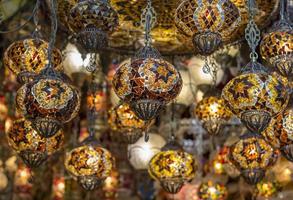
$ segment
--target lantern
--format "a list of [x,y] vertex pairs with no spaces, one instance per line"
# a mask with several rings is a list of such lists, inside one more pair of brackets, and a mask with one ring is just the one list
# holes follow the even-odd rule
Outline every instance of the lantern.
[[[40,73],[45,68],[48,63],[48,58],[47,54],[48,50],[48,44],[46,41],[39,39],[25,39],[13,43],[5,50],[3,61],[5,66],[7,67],[18,76],[18,80],[21,82],[26,82],[32,79],[36,75]],[[62,61],[62,57],[61,53],[58,49],[54,49],[52,55],[52,65],[54,69],[58,71],[62,71],[63,69],[62,64],[61,66]]]
[[114,159],[109,151],[101,147],[96,141],[89,137],[86,141],[81,144],[81,146],[75,148],[66,154],[65,163],[65,167],[68,172],[75,178],[76,178],[83,188],[87,190],[93,190],[98,187],[101,186],[106,178],[109,177],[114,167]]
[[206,97],[196,105],[196,107],[194,111],[195,116],[197,116],[202,122],[204,127],[210,135],[218,135],[223,125],[226,121],[230,119],[231,115],[230,111],[227,109],[224,103],[223,99],[219,98],[215,96],[208,96],[210,97]]
[[80,98],[79,93],[76,88],[66,82],[64,82],[60,76],[58,76],[57,72],[53,72],[54,75],[41,74],[40,76],[33,81],[25,84],[17,91],[16,101],[16,105],[18,110],[22,115],[31,120],[33,127],[37,130],[39,134],[46,137],[50,137],[57,133],[62,126],[62,124],[71,121],[78,113],[80,106]]
[[115,91],[119,98],[128,103],[137,116],[142,119],[147,121],[153,119],[158,113],[162,108],[165,105],[170,101],[176,98],[180,92],[182,87],[182,81],[181,77],[179,73],[174,66],[167,62],[161,59],[157,58],[148,58],[144,59],[136,59],[130,63],[125,63],[119,67],[113,79],[113,86]]
[[248,133],[240,137],[240,141],[239,141],[232,146],[230,152],[230,159],[233,164],[237,167],[246,181],[250,184],[255,184],[262,180],[265,174],[265,171],[275,163],[278,157],[278,153],[267,143],[261,135],[253,133]]
[[114,138],[118,138],[117,139],[127,143],[132,144],[136,142],[142,136],[147,124],[142,120],[137,117],[134,112],[130,109],[129,105],[124,103],[115,107],[109,111],[109,117],[108,122],[110,126],[110,127],[114,134]]
[[201,200],[226,200],[228,196],[228,192],[227,188],[223,185],[218,183],[216,183],[210,180],[209,181],[202,183],[199,187],[198,191],[198,195]]
[[162,147],[166,144],[166,142],[163,137],[157,134],[155,134],[151,133],[150,135],[149,133],[149,141],[146,142],[142,136],[136,143],[135,143],[131,145],[128,145],[128,157],[131,164],[136,170],[144,170],[148,168],[148,165],[153,156],[160,152]]
[[174,194],[179,192],[183,186],[185,182],[190,181],[195,177],[195,172],[197,168],[196,163],[192,155],[185,152],[177,147],[173,147],[172,143],[168,143],[165,147],[163,147],[162,151],[158,153],[153,157],[149,163],[149,167],[148,169],[150,176],[154,179],[159,181],[164,190],[170,193]]
[[280,149],[281,152],[284,157],[290,161],[293,162],[293,126],[292,128],[293,120],[293,112],[292,108],[290,108],[271,120],[271,122],[266,130],[262,132],[262,134],[269,143],[274,147]]
[[206,0],[201,1],[197,0],[185,0],[180,3],[177,9],[175,15],[175,21],[176,25],[180,32],[192,38],[193,44],[197,51],[202,55],[210,55],[218,49],[224,44],[229,42],[231,38],[231,34],[236,30],[241,18],[239,11],[235,5],[229,0],[212,0],[214,1]]
[[118,16],[114,9],[109,5],[108,1],[102,0],[81,0],[71,9],[68,20],[69,26],[72,31],[77,34],[77,40],[86,51],[92,53],[107,47],[108,35],[115,30],[118,25]]
[[22,119],[14,121],[10,131],[7,133],[7,137],[9,145],[17,152],[27,166],[33,168],[40,166],[43,162],[47,160],[48,157],[57,151],[62,148],[64,140],[64,135],[62,130],[59,130],[53,137],[47,138],[40,136],[33,128],[32,123],[28,120]]
[[277,68],[281,75],[287,77],[291,77],[293,73],[293,29],[290,23],[286,18],[285,13],[285,0],[280,0],[280,20],[275,24],[273,28],[269,33],[264,36],[260,46],[260,52],[263,58],[269,62],[272,66]]
[[246,67],[244,72],[227,83],[222,92],[222,97],[225,101],[226,105],[230,108],[233,113],[238,116],[245,125],[250,131],[260,133],[265,130],[269,123],[271,118],[275,116],[284,110],[288,104],[289,96],[286,86],[287,86],[287,80],[282,79],[278,76],[271,75],[265,72],[263,66],[258,63],[250,62]]

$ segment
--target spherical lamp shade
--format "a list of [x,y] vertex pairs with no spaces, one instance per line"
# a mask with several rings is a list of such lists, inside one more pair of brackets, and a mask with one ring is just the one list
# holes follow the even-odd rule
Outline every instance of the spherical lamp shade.
[[267,141],[274,147],[280,149],[281,152],[284,157],[290,161],[293,162],[293,126],[292,128],[293,120],[293,112],[292,108],[290,108],[279,115],[273,119],[271,121],[267,129],[266,130],[262,132],[262,134]]
[[270,32],[263,37],[260,47],[260,52],[262,57],[270,63],[273,67],[277,68],[277,69],[282,76],[289,77],[293,75],[293,29],[288,27],[276,27],[276,29]]
[[[40,39],[26,39],[15,42],[8,47],[5,52],[3,61],[5,66],[7,67],[18,76],[18,80],[21,82],[26,82],[32,79],[35,75],[40,73],[44,69],[48,63],[47,53],[48,51],[48,42]],[[62,61],[62,57],[61,53],[58,49],[54,49],[52,56],[52,66],[58,71],[63,71],[63,66],[61,65]]]
[[81,45],[87,52],[95,52],[104,48],[107,47],[108,35],[109,33],[113,32],[118,25],[118,16],[116,12],[110,5],[107,1],[99,0],[85,0],[78,3],[71,9],[68,20],[69,26],[73,32],[77,34],[77,40]]
[[64,135],[62,130],[59,130],[53,137],[47,138],[41,136],[34,130],[31,122],[25,119],[20,119],[13,122],[13,125],[10,130],[7,134],[8,143],[19,155],[27,166],[33,168],[40,166],[49,156],[57,151],[62,148],[64,140]]
[[149,133],[149,141],[146,142],[142,136],[136,143],[135,143],[131,145],[128,145],[128,157],[131,164],[135,169],[140,170],[144,170],[148,169],[148,165],[153,156],[161,151],[161,149],[166,143],[165,139],[161,136],[160,135],[151,133],[150,135]]
[[244,73],[236,77],[227,83],[222,92],[222,97],[225,101],[225,103],[235,115],[237,115],[250,131],[260,133],[265,130],[269,123],[271,118],[275,116],[284,110],[288,104],[289,96],[287,89],[287,82],[279,77],[260,72],[255,73]]
[[32,125],[42,136],[49,137],[57,133],[62,126],[62,124],[68,122],[74,118],[78,113],[80,106],[80,98],[78,90],[73,87],[72,85],[68,84],[60,79],[57,79],[44,76],[31,82],[24,84],[17,92],[16,101],[16,105],[19,112],[20,113],[27,118],[32,120]]
[[231,147],[230,155],[230,159],[233,164],[237,167],[246,181],[250,184],[255,184],[262,180],[265,174],[265,171],[275,163],[278,157],[278,153],[274,150],[272,146],[268,144],[262,136],[258,134],[248,133],[242,136],[241,136],[240,140]]
[[237,7],[229,0],[223,0],[221,1],[217,0],[211,1],[207,0],[199,1],[189,0],[185,0],[180,3],[177,9],[175,15],[175,22],[177,27],[179,31],[192,38],[194,46],[199,53],[203,55],[209,55],[216,51],[223,43],[228,43],[231,38],[231,34],[236,30],[241,18],[240,13]]
[[129,103],[132,109],[136,114],[140,118],[147,121],[153,119],[157,115],[159,110],[166,104],[177,97],[181,90],[182,86],[182,79],[179,73],[174,66],[167,62],[161,59],[148,58],[146,59],[137,59],[130,63],[125,63],[119,67],[113,79],[113,86],[116,93],[122,100]]
[[111,129],[113,133],[113,137],[118,139],[118,141],[126,142],[127,143],[132,144],[136,142],[142,136],[147,124],[142,120],[138,118],[132,110],[131,110],[129,105],[125,103],[122,104],[115,107],[109,111],[109,115],[108,122]]
[[219,98],[215,96],[208,96],[210,97],[206,97],[196,105],[194,112],[195,116],[197,116],[202,123],[203,123],[203,127],[206,129],[209,134],[214,135],[218,135],[223,125],[226,121],[230,119],[231,115],[231,113],[226,107],[224,103],[223,99]]
[[114,159],[110,152],[96,144],[84,144],[76,148],[75,148],[66,154],[65,163],[65,167],[68,172],[75,178],[76,178],[83,188],[87,190],[93,190],[98,187],[102,185],[105,179],[110,176],[112,171],[114,167]]
[[198,195],[201,200],[226,200],[228,196],[228,192],[227,188],[223,185],[219,183],[216,183],[212,181],[208,181],[203,183],[199,186],[198,193]]
[[148,170],[150,175],[153,179],[158,180],[164,190],[170,193],[174,193],[174,194],[179,192],[183,186],[185,182],[190,181],[195,177],[195,172],[197,168],[196,163],[192,155],[185,152],[181,150],[165,150],[167,151],[162,151],[156,154],[150,161]]

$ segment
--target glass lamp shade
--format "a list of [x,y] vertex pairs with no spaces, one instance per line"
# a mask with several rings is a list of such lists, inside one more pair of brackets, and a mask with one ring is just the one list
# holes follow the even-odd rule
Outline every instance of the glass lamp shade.
[[287,88],[287,81],[279,77],[260,72],[252,73],[244,73],[236,77],[227,83],[222,92],[222,97],[225,101],[225,103],[235,115],[237,115],[245,125],[250,131],[260,133],[265,130],[269,123],[271,118],[275,116],[284,110],[288,104],[289,96]]
[[123,103],[111,109],[109,112],[108,124],[113,132],[113,138],[117,138],[117,140],[131,144],[135,143],[143,134],[145,128],[146,128],[147,124],[146,122],[138,118],[132,110],[131,110],[129,105],[125,103]]
[[53,137],[47,138],[40,136],[33,128],[32,123],[28,120],[24,119],[20,119],[13,122],[13,125],[10,130],[6,135],[8,140],[9,145],[17,152],[27,166],[33,168],[40,166],[49,156],[62,148],[64,141],[64,135],[62,130],[59,130]]
[[114,158],[109,151],[95,144],[84,144],[76,148],[75,148],[66,154],[65,163],[65,167],[68,172],[75,178],[76,178],[83,188],[87,190],[93,190],[98,187],[102,185],[105,179],[110,176],[115,164],[114,163]]
[[274,181],[262,181],[256,185],[257,191],[257,196],[260,197],[268,199],[276,195],[281,190],[281,186],[278,182]]
[[[18,80],[21,82],[26,82],[32,79],[33,76],[40,73],[44,69],[48,63],[47,53],[48,49],[48,42],[40,39],[25,39],[13,43],[5,50],[3,61],[5,66],[7,67],[18,76]],[[62,61],[62,57],[61,53],[58,49],[54,49],[52,56],[52,65],[55,70],[60,71],[64,70],[62,64],[61,66]]]
[[199,53],[203,55],[209,55],[216,51],[224,43],[228,43],[231,38],[231,34],[236,30],[239,23],[241,19],[239,9],[229,0],[223,0],[221,1],[217,0],[211,1],[207,0],[199,1],[189,0],[185,0],[180,3],[177,9],[175,15],[175,21],[176,25],[180,32],[184,33],[184,34],[193,38],[193,42],[194,46]]
[[80,106],[80,96],[78,90],[71,85],[59,79],[52,78],[44,76],[31,82],[25,84],[17,91],[16,100],[16,105],[19,112],[20,113],[27,118],[32,120],[32,125],[42,136],[49,137],[57,133],[60,128],[61,128],[63,123],[66,123],[73,119],[78,113]]
[[161,136],[157,134],[149,134],[149,141],[147,142],[145,141],[143,137],[142,137],[135,143],[131,145],[128,145],[128,157],[131,164],[136,170],[144,170],[148,169],[148,165],[153,156],[160,152],[162,147],[166,144],[166,143],[165,139]]
[[266,60],[274,67],[276,67],[279,72],[282,76],[288,77],[292,76],[293,72],[293,29],[288,27],[289,28],[283,27],[276,27],[276,29],[275,30],[270,32],[263,37],[260,47],[260,52],[262,57]]
[[185,182],[190,181],[195,177],[195,173],[197,168],[196,162],[191,154],[189,154],[181,150],[165,150],[167,151],[162,151],[158,153],[153,157],[149,163],[149,167],[148,169],[150,176],[154,179],[159,181],[162,187],[166,192],[175,194],[179,192],[183,186]]
[[293,122],[293,112],[292,108],[290,108],[271,120],[270,124],[266,130],[262,132],[262,134],[267,141],[274,147],[280,149],[281,152],[284,157],[290,161],[293,162],[293,126],[292,128]]
[[203,183],[199,186],[198,193],[198,195],[201,200],[226,200],[228,196],[228,192],[227,188],[223,185],[219,183],[216,183],[212,181],[208,181]]
[[129,63],[125,63],[121,65],[114,76],[113,81],[113,86],[116,93],[122,100],[129,103],[132,109],[136,114],[140,118],[147,121],[153,119],[157,115],[159,110],[161,110],[163,106],[172,100],[175,99],[180,92],[182,87],[182,79],[179,73],[174,66],[167,62],[161,59],[148,58],[146,59],[137,59]]
[[250,184],[255,184],[262,180],[265,174],[265,170],[274,165],[278,158],[278,154],[276,150],[274,150],[272,146],[266,142],[264,138],[260,135],[255,133],[246,133],[245,135],[241,136],[240,140],[231,147],[230,155],[230,159],[233,164],[237,167],[246,181]]
[[[190,71],[191,75],[195,81],[196,86],[201,85],[211,85],[213,84],[213,80],[211,75],[203,71],[203,67],[205,64],[205,60],[200,58],[201,57],[192,57],[189,62],[188,65],[188,70]],[[224,75],[224,71],[220,68],[222,67],[218,67],[219,69],[217,72],[217,76],[216,85],[220,83]],[[218,63],[215,64],[218,65]]]
[[213,96],[208,96],[210,97],[206,97],[196,105],[194,112],[195,116],[197,116],[199,120],[201,120],[203,126],[207,131],[210,135],[215,135],[219,134],[224,123],[231,118],[231,113],[226,107],[224,103],[223,99]]
[[83,48],[89,52],[95,52],[104,48],[109,44],[107,44],[108,38],[108,34],[114,31],[118,25],[118,16],[116,12],[110,5],[107,1],[99,0],[84,0],[76,4],[71,10],[69,15],[68,22],[70,28],[73,32],[77,34],[77,41],[81,44]]

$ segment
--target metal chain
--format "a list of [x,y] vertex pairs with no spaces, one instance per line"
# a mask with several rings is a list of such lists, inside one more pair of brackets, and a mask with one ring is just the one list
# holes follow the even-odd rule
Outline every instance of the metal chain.
[[256,62],[258,58],[258,53],[257,55],[256,49],[261,39],[261,36],[260,31],[257,25],[254,20],[254,16],[256,15],[256,4],[255,0],[248,0],[247,7],[248,5],[249,17],[249,22],[245,30],[245,38],[251,50],[250,57],[250,59],[254,62]]
[[38,14],[40,6],[40,0],[37,0],[36,5],[36,12],[33,17],[33,21],[35,26],[35,29],[32,35],[33,38],[35,39],[39,39],[40,37],[40,32],[39,19]]
[[152,8],[152,4],[151,0],[147,0],[147,5],[145,9],[143,11],[141,18],[141,24],[144,28],[145,32],[145,46],[150,46],[152,38],[151,37],[151,33],[150,35],[151,30],[155,25],[157,21],[156,17],[156,13],[153,7]]
[[51,32],[49,44],[48,49],[48,68],[53,68],[52,63],[52,56],[54,45],[56,40],[56,36],[58,27],[57,15],[56,13],[57,7],[56,0],[52,0],[50,1],[51,13],[50,17],[51,21]]

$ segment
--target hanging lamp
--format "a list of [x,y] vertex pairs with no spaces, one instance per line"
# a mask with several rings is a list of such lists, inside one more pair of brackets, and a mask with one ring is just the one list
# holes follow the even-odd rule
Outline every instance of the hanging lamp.
[[142,14],[142,24],[144,25],[145,33],[145,46],[138,51],[130,63],[125,63],[119,67],[113,79],[113,86],[115,91],[119,98],[128,103],[137,116],[143,120],[148,121],[156,117],[160,110],[169,102],[177,97],[181,90],[182,86],[182,80],[180,74],[173,65],[162,59],[158,51],[152,47],[150,32],[152,27],[154,27],[156,20],[155,12],[150,0],[148,0],[148,3]]
[[50,43],[48,49],[48,64],[34,80],[25,84],[17,91],[16,104],[19,112],[28,119],[32,121],[33,126],[43,137],[51,137],[59,131],[64,123],[68,122],[74,118],[78,113],[80,106],[80,98],[78,90],[69,83],[67,79],[64,79],[63,75],[54,70],[53,65],[52,52],[56,37],[57,29],[57,21],[55,4],[55,0],[52,0],[51,6],[52,10],[51,16],[52,28]]
[[[148,170],[149,173],[152,178],[159,181],[163,189],[169,193],[175,194],[179,192],[186,182],[191,181],[195,177],[197,168],[197,164],[195,160],[192,155],[184,151],[180,145],[176,142],[174,132],[174,128],[172,124],[170,135],[170,141],[166,145],[162,147],[161,151],[153,156],[149,163]],[[173,107],[172,112],[172,123],[174,120],[174,107],[173,102],[172,107]]]
[[255,12],[254,7],[253,0],[250,0],[248,7],[250,15],[250,20],[245,31],[245,37],[252,51],[250,54],[251,61],[242,69],[242,73],[227,83],[222,92],[222,97],[227,105],[234,114],[238,116],[248,129],[253,132],[261,133],[268,125],[272,117],[274,117],[285,109],[288,103],[289,95],[287,88],[287,81],[278,76],[270,75],[266,68],[261,64],[257,62],[258,56],[256,52],[256,48],[260,40],[260,31],[254,21]]
[[260,53],[263,59],[267,60],[274,68],[276,68],[281,75],[290,78],[293,74],[293,28],[289,21],[288,22],[288,17],[286,13],[286,0],[280,0],[280,20],[274,24],[272,28],[269,33],[265,34],[260,45]]
[[214,91],[209,91],[205,96],[196,106],[194,110],[194,115],[201,121],[203,126],[210,135],[218,135],[220,132],[225,122],[229,120],[231,116],[231,112],[227,109],[223,99],[222,99],[216,95],[213,95],[217,92],[213,90]]
[[277,151],[273,149],[273,147],[268,143],[265,140],[260,134],[249,132],[240,137],[240,140],[233,145],[230,150],[230,154],[229,156],[231,161],[237,168],[241,173],[246,182],[254,185],[263,179],[265,175],[266,170],[277,162],[278,155]]

